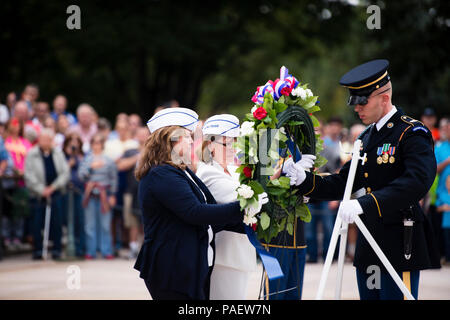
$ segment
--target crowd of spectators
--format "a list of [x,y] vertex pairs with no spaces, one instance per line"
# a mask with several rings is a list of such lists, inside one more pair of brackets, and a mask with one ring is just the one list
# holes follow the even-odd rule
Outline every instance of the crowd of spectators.
[[53,259],[61,259],[70,238],[68,232],[73,229],[74,255],[80,258],[91,259],[99,258],[114,259],[126,248],[125,257],[136,258],[142,239],[142,228],[139,209],[136,202],[137,186],[133,173],[141,149],[149,134],[139,115],[122,113],[117,116],[113,129],[108,119],[100,117],[91,105],[83,103],[76,107],[75,115],[68,111],[68,98],[59,93],[50,104],[39,100],[39,86],[29,83],[20,94],[8,93],[4,104],[0,104],[0,244],[3,252],[22,252],[31,249],[33,259],[43,259],[43,232],[45,221],[46,209],[50,209],[50,252]]

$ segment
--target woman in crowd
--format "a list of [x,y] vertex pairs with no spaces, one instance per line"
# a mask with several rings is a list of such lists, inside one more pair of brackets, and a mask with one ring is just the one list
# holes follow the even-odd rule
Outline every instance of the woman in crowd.
[[[6,135],[4,143],[6,148],[12,157],[17,175],[23,176],[24,172],[24,166],[26,155],[32,146],[28,140],[24,138],[24,124],[16,118],[11,118],[7,125],[6,130]],[[24,185],[23,180],[18,184],[22,186]]]
[[11,245],[16,247],[20,247],[23,230],[24,217],[29,215],[27,202],[28,202],[27,192],[23,178],[24,173],[25,159],[28,152],[32,146],[30,142],[24,138],[24,123],[13,117],[7,122],[5,139],[4,143],[5,147],[8,152],[13,163],[13,170],[15,178],[4,191],[6,195],[5,200],[5,217],[7,218],[5,222],[5,244],[8,248]]
[[191,135],[198,121],[198,115],[192,110],[185,108],[171,108],[158,111],[147,123],[151,134],[145,145],[136,170],[136,177],[139,181],[139,202],[142,209],[145,239],[135,265],[146,285],[153,299],[209,299],[210,277],[214,260],[214,234],[210,225],[217,227],[229,224],[236,228],[242,228],[243,214],[237,201],[226,204],[218,204],[205,185],[187,166],[190,160],[193,141]]
[[[69,197],[72,196],[72,208],[71,208],[73,215],[73,226],[75,245],[75,255],[78,257],[83,257],[85,253],[84,213],[84,210],[82,204],[82,198],[84,191],[84,184],[78,175],[78,169],[84,157],[82,149],[82,141],[80,137],[77,133],[71,133],[65,137],[63,145],[63,150],[71,172],[71,175],[68,186],[68,192],[63,197],[64,224],[67,225],[68,214],[69,210]],[[65,116],[60,114],[60,119]]]
[[102,256],[106,259],[113,259],[112,241],[111,234],[111,220],[112,216],[111,209],[115,204],[116,200],[114,195],[117,190],[117,169],[114,161],[107,157],[103,153],[105,139],[102,134],[94,134],[90,142],[92,152],[87,155],[81,163],[78,172],[80,179],[85,182],[85,188],[83,201],[83,205],[85,212],[86,259],[92,259],[96,257],[98,247]]
[[[203,128],[203,135],[202,154],[199,158],[204,161],[198,162],[196,174],[208,188],[218,203],[229,203],[237,200],[236,190],[239,186],[239,174],[234,171],[238,168],[235,164],[235,152],[232,144],[239,135],[239,119],[233,115],[223,114],[211,117],[205,121]],[[256,270],[256,251],[249,241],[245,233],[241,233],[224,230],[216,233],[216,257],[214,269],[211,276],[211,299],[226,300],[234,299],[241,300],[246,299],[249,276],[249,272]]]

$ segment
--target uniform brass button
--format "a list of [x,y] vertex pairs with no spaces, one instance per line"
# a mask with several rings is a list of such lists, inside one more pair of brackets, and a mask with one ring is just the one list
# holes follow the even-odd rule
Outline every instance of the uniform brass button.
[[365,157],[364,161],[365,163],[369,160],[367,159],[369,158]]
[[371,193],[372,189],[369,187],[367,187],[366,191],[368,192],[366,193]]
[[364,174],[365,179],[366,178],[368,178],[368,173],[366,171]]

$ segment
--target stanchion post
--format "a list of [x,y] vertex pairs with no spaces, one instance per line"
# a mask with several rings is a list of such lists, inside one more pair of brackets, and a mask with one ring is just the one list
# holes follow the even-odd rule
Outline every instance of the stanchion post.
[[69,183],[68,188],[68,220],[67,224],[68,232],[68,240],[66,254],[67,258],[70,258],[75,257],[74,230],[74,214],[73,210],[74,204],[74,187],[72,183]]

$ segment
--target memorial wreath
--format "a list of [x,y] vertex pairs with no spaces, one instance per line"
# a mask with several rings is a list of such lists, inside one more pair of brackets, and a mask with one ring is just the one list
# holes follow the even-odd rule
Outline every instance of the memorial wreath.
[[251,210],[245,210],[244,223],[253,227],[259,238],[268,243],[281,232],[285,230],[292,235],[296,217],[308,223],[311,219],[311,215],[303,196],[297,195],[297,189],[291,185],[290,178],[286,176],[273,177],[276,171],[282,169],[285,161],[289,157],[293,157],[294,162],[300,160],[302,153],[316,155],[314,167],[319,168],[328,161],[319,154],[323,147],[323,141],[314,129],[320,125],[318,120],[313,114],[321,109],[318,105],[318,97],[313,94],[306,84],[301,83],[293,76],[288,73],[288,69],[283,66],[280,70],[280,78],[258,87],[252,99],[255,104],[249,113],[245,115],[236,144],[241,163],[238,169],[240,185],[237,189],[241,209],[258,206],[258,196],[264,192],[268,194],[269,201],[258,214],[252,215]]

